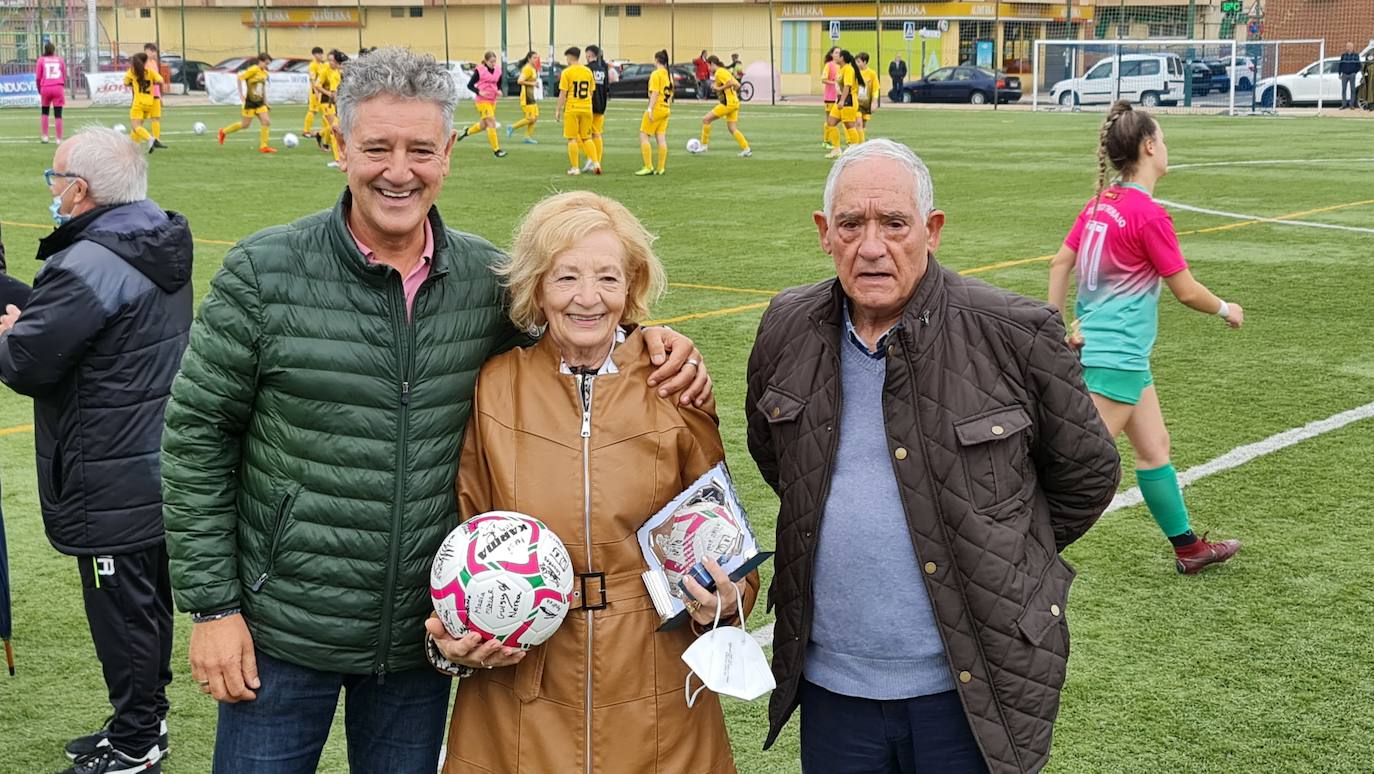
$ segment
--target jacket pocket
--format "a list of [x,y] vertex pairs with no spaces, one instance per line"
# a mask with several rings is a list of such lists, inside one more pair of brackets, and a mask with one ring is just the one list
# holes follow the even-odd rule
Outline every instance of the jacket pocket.
[[1022,406],[1007,406],[954,422],[954,429],[959,443],[971,506],[976,510],[986,512],[999,510],[1013,499],[1024,494],[1031,482],[1028,473],[1028,454],[1031,419]]
[[764,394],[758,401],[757,406],[769,424],[776,428],[781,424],[795,422],[805,407],[806,401],[796,397],[775,385],[769,385]]
[[[1045,642],[1046,635],[1056,626],[1065,622],[1068,592],[1076,573],[1060,556],[1056,555],[1051,558],[1042,579],[1015,623],[1027,641],[1034,645],[1058,650]],[[1062,655],[1067,656],[1067,647]]]
[[298,485],[293,485],[284,493],[279,501],[275,511],[272,531],[262,571],[250,586],[252,592],[259,592],[269,579],[273,571],[277,557],[281,549],[281,541],[289,521],[291,512],[302,488]]
[[62,456],[64,451],[61,443],[56,443],[52,450],[52,456],[49,467],[49,484],[54,501],[59,501],[62,497],[64,468]]

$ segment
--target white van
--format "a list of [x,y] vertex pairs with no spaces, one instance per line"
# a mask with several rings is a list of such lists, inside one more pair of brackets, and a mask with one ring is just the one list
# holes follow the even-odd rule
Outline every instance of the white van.
[[1147,107],[1175,104],[1184,98],[1184,64],[1179,56],[1172,54],[1130,54],[1117,57],[1108,57],[1096,63],[1081,77],[1062,80],[1054,84],[1051,90],[1051,98],[1067,109],[1081,104],[1106,104],[1118,99],[1126,99]]

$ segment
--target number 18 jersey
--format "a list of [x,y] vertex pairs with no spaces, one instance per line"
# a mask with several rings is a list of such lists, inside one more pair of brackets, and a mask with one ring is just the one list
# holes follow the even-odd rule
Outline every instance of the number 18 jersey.
[[1149,357],[1157,336],[1160,280],[1187,269],[1169,214],[1145,192],[1133,187],[1117,185],[1105,189],[1099,202],[1089,201],[1078,217],[1064,244],[1076,253],[1077,292],[1076,311],[1085,340],[1081,362],[1087,366],[1136,371],[1149,370]]
[[560,92],[568,95],[565,104],[565,112],[572,113],[579,112],[592,113],[592,94],[595,87],[595,80],[591,70],[582,64],[575,64],[566,68],[561,74],[559,85]]

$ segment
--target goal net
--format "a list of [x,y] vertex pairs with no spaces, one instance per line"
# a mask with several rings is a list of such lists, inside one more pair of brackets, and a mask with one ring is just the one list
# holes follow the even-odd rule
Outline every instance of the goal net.
[[1293,111],[1313,112],[1339,106],[1341,85],[1336,62],[1321,39],[1279,40],[1253,40],[1199,39],[1122,39],[1103,41],[1037,40],[1034,47],[1032,101],[1034,109],[1104,111],[1118,98],[1162,112],[1228,115]]

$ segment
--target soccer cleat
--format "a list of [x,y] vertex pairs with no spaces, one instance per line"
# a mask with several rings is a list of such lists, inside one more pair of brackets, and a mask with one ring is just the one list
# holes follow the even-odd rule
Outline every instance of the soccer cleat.
[[506,151],[502,150],[494,150],[494,156],[498,158],[503,158],[508,155]]
[[258,152],[265,154],[274,154],[278,152],[275,148],[268,146],[261,146]]
[[137,758],[126,755],[106,743],[97,747],[92,753],[77,757],[70,768],[66,769],[63,774],[162,774],[161,753],[157,746],[152,747],[142,756]]
[[151,139],[147,144],[147,153],[151,154],[158,148]]
[[[65,752],[68,758],[72,760],[94,754],[100,747],[108,746],[109,726],[115,717],[109,716],[102,728],[90,734],[74,739],[66,745]],[[160,757],[167,757],[169,753],[169,739],[167,722],[164,718],[160,723],[158,747]]]
[[644,167],[634,173],[637,176],[650,176],[656,173],[653,167]]
[[742,158],[747,158],[752,157],[752,150],[749,148],[745,148],[739,152],[738,156]]
[[840,147],[836,147],[826,154],[825,159],[838,159],[842,155],[843,151]]
[[581,169],[582,172],[588,172],[593,171],[595,164],[593,160],[589,158],[583,165]]
[[656,169],[654,172],[655,175],[661,176],[665,174],[667,170],[663,169]]
[[456,139],[457,141],[461,141],[468,136],[468,132],[466,128],[459,134]]
[[513,125],[508,125],[506,128],[507,139],[511,138],[515,129]]
[[326,163],[326,167],[334,169],[339,169],[339,163],[335,161],[330,161]]
[[592,171],[595,175],[599,176],[602,175],[602,166],[598,163],[593,166]]
[[828,151],[833,150],[834,146],[828,142],[822,142],[822,149]]
[[218,144],[223,145],[225,141],[226,137],[225,131],[221,128],[218,132]]
[[537,145],[538,141],[531,137],[527,137],[523,139],[523,143],[531,145]]
[[50,142],[49,136],[45,135],[40,137],[40,141],[44,144],[46,144]]
[[1176,569],[1181,574],[1196,574],[1210,565],[1224,563],[1235,555],[1241,549],[1241,542],[1235,539],[1213,542],[1207,541],[1207,533],[1204,533],[1198,540],[1190,545],[1176,548]]
[[158,149],[166,149],[168,146],[161,142],[160,139],[154,138],[153,142],[153,146]]
[[705,144],[701,144],[698,150],[694,151],[689,151],[696,154],[705,154],[708,150],[708,146]]
[[566,174],[570,176],[577,176],[581,174],[580,168],[573,167],[568,169]]

